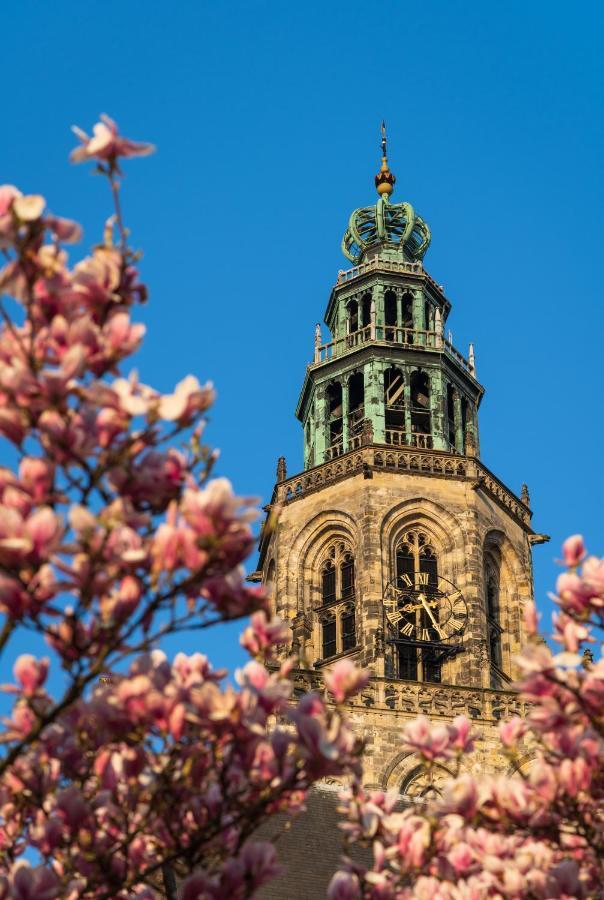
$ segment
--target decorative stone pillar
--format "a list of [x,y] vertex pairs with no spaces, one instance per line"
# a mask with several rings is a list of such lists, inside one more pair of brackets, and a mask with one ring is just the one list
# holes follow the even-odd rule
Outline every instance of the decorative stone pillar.
[[278,483],[285,481],[287,477],[286,460],[285,456],[280,456],[277,462],[277,466],[276,479]]
[[374,443],[385,444],[385,422],[383,376],[385,365],[381,360],[372,360],[365,368],[365,416],[371,420],[373,427]]
[[325,381],[317,387],[315,400],[314,413],[315,453],[315,463],[322,463],[325,459],[325,453],[327,446],[327,432],[328,428],[327,415],[325,392]]
[[455,448],[456,452],[463,454],[465,451],[463,430],[462,425],[461,398],[458,391],[454,390],[453,394],[454,416]]
[[447,446],[445,435],[445,429],[444,425],[446,400],[445,395],[444,379],[442,370],[440,368],[428,371],[430,382],[430,394],[431,426],[434,449],[442,450],[446,450]]
[[376,309],[376,340],[383,340],[385,336],[384,326],[385,322],[385,286],[381,283],[373,287],[372,295],[375,299]]
[[317,323],[315,327],[314,357],[314,362],[317,363],[320,361],[320,347],[322,342],[322,338],[321,329],[320,323]]
[[348,452],[349,432],[349,386],[350,373],[349,373],[341,378],[342,392],[342,435],[343,453]]
[[[425,331],[424,322],[424,300],[423,293],[420,289],[413,292],[413,302],[412,306],[413,316],[413,325],[415,331]],[[420,334],[417,338],[417,343],[424,346],[426,342],[426,338],[425,334]]]
[[442,348],[443,344],[443,323],[442,316],[440,308],[437,307],[435,313],[435,344],[436,348]]
[[405,440],[407,444],[411,444],[412,425],[411,424],[411,392],[410,383],[411,373],[409,369],[405,368],[403,369],[404,389],[404,404],[405,426]]
[[467,439],[466,455],[478,457],[480,454],[478,424],[478,411],[477,406],[468,403],[468,415],[466,427],[469,441]]

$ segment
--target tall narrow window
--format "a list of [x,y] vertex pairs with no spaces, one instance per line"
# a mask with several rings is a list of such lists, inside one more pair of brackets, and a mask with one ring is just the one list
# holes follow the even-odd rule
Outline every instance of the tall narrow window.
[[343,451],[343,417],[342,394],[342,385],[338,382],[334,382],[329,385],[327,389],[328,425],[329,446],[327,450],[327,458],[330,459],[340,455]]
[[325,619],[322,624],[322,656],[324,660],[337,654],[337,649],[336,621],[334,617],[330,619]]
[[492,571],[486,571],[486,605],[489,655],[491,670],[490,677],[491,687],[497,688],[501,686],[502,653],[501,648],[501,635],[502,631],[499,619],[499,586],[496,574]]
[[[418,588],[425,599],[429,602],[438,584],[438,567],[436,553],[423,532],[413,530],[406,533],[396,550],[396,582],[397,590],[403,593],[403,598],[399,602],[417,607],[415,611],[420,634],[430,632],[432,627],[431,618],[426,603],[418,603]],[[405,624],[399,624],[398,663],[399,677],[406,680],[421,680],[434,683],[440,683],[442,679],[442,666],[438,650],[418,643],[408,637]],[[406,588],[411,592],[407,598],[404,594]]]
[[354,560],[351,554],[346,554],[343,559],[340,570],[341,574],[341,596],[343,600],[354,596]]
[[466,453],[466,449],[468,436],[468,402],[466,398],[462,396],[461,401],[461,421],[462,439],[463,445],[461,449],[461,453]]
[[336,599],[336,570],[332,561],[328,560],[324,565],[322,576],[322,598],[323,604],[329,603]]
[[455,451],[456,447],[455,410],[454,397],[454,389],[452,385],[448,383],[447,388],[447,409],[448,431],[448,437],[449,449]]
[[423,448],[432,448],[430,398],[430,381],[427,373],[417,370],[412,372],[410,381],[411,391],[411,433],[412,445]]
[[353,554],[343,541],[336,541],[329,548],[320,570],[320,590],[321,598],[320,605],[317,609],[320,617],[323,653],[323,659],[354,649],[356,645],[355,614],[355,566]]
[[364,395],[364,376],[363,371],[352,374],[348,381],[348,425],[349,449],[357,449],[361,444],[362,425],[365,414]]
[[371,294],[368,293],[363,296],[361,303],[361,314],[362,326],[363,328],[368,327],[371,323],[371,303],[372,301]]
[[384,374],[384,395],[386,442],[391,444],[402,445],[408,443],[405,430],[405,418],[404,375],[401,369],[394,367],[389,367]]
[[384,309],[386,332],[386,341],[397,341],[397,300],[395,292],[390,290],[385,292],[384,303]]
[[342,646],[342,650],[346,651],[356,647],[355,614],[354,606],[350,607],[346,607],[342,613],[341,618]]
[[409,344],[414,344],[414,331],[413,308],[413,295],[407,292],[402,296],[402,319],[401,324],[404,331],[403,342]]

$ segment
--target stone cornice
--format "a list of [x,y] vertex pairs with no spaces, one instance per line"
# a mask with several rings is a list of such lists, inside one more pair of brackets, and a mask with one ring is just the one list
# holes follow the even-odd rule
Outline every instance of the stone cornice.
[[[394,448],[389,445],[370,444],[351,451],[337,458],[289,478],[275,485],[270,505],[288,505],[327,486],[348,478],[363,475],[367,477],[374,471],[400,475],[445,478],[468,481],[474,489],[482,491],[504,509],[527,533],[529,537],[534,534],[531,524],[532,513],[529,507],[489,470],[479,459],[442,451],[407,448]],[[261,568],[268,545],[268,537],[263,526],[260,538],[260,553],[259,568]]]

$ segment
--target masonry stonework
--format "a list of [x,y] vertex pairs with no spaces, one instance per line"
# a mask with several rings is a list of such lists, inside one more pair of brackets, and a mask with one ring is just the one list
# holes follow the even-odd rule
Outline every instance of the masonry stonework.
[[[364,782],[370,788],[395,789],[408,801],[438,789],[448,774],[444,768],[427,784],[416,756],[401,749],[401,730],[406,721],[422,713],[435,722],[446,722],[463,713],[472,719],[478,736],[477,750],[464,764],[471,772],[508,772],[509,765],[498,742],[498,722],[526,710],[512,687],[515,676],[514,659],[524,643],[523,606],[533,597],[531,546],[547,539],[533,531],[527,486],[518,498],[479,459],[478,410],[484,390],[477,380],[474,347],[465,358],[444,335],[451,302],[422,266],[431,231],[409,204],[389,202],[395,180],[388,167],[384,135],[382,167],[376,179],[379,202],[353,212],[342,245],[354,268],[339,272],[324,316],[331,338],[323,345],[320,325],[316,328],[313,360],[307,367],[296,413],[304,432],[304,471],[289,478],[282,458],[261,539],[259,573],[271,596],[274,610],[291,625],[291,644],[282,651],[301,660],[293,675],[297,691],[322,690],[324,673],[340,658],[350,658],[372,673],[367,688],[348,705],[351,723],[364,740]],[[304,859],[290,860],[296,870],[304,867]],[[288,897],[311,897],[313,893],[290,893]]]

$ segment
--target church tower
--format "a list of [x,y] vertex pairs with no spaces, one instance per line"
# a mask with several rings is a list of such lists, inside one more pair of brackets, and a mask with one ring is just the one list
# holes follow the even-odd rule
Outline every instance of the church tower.
[[395,178],[388,165],[385,131],[382,127],[382,165],[376,178],[377,203],[353,211],[341,247],[352,267],[339,271],[324,313],[328,337],[317,324],[312,361],[307,366],[296,411],[304,435],[304,471],[288,477],[284,458],[280,458],[271,505],[275,527],[264,526],[260,548],[260,572],[273,600],[275,612],[291,624],[291,648],[301,659],[294,676],[300,691],[322,687],[322,675],[337,660],[348,656],[372,672],[368,688],[350,704],[350,718],[365,740],[364,770],[367,787],[397,790],[412,798],[439,787],[424,784],[417,758],[400,750],[400,732],[405,720],[420,713],[444,722],[463,712],[474,720],[480,739],[473,765],[483,771],[506,771],[507,762],[497,754],[497,721],[524,710],[512,688],[514,657],[523,644],[523,606],[532,596],[531,545],[546,539],[532,531],[528,490],[517,496],[480,461],[478,411],[483,395],[471,344],[466,358],[446,336],[451,302],[422,264],[431,239],[429,227],[408,202],[392,202]]

